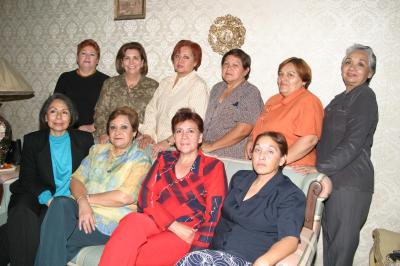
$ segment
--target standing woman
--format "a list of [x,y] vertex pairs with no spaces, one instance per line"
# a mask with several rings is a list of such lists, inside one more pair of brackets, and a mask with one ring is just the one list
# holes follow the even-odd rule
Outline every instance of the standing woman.
[[139,42],[130,42],[122,45],[117,54],[115,64],[117,71],[120,75],[111,78],[105,81],[98,101],[96,105],[94,118],[96,131],[95,134],[101,144],[106,143],[109,139],[106,130],[107,119],[112,111],[119,107],[127,106],[136,110],[139,116],[139,123],[143,123],[145,109],[152,97],[158,86],[158,82],[146,76],[148,72],[147,56],[144,48]]
[[360,231],[367,218],[374,188],[374,169],[370,159],[374,133],[378,122],[378,108],[375,94],[369,86],[370,81],[375,73],[376,69],[376,57],[371,47],[355,44],[346,50],[346,55],[342,62],[341,71],[346,90],[335,97],[325,109],[322,137],[317,149],[317,163],[316,168],[304,168],[298,170],[306,172],[320,171],[330,177],[333,183],[333,189],[331,195],[325,203],[325,208],[322,222],[323,234],[324,266],[334,265],[349,266],[353,264],[354,255],[358,246]]
[[247,81],[250,73],[251,61],[250,56],[240,49],[234,49],[227,52],[223,57],[221,63],[223,81],[216,84],[213,88],[210,95],[210,101],[206,112],[204,137],[205,141],[202,146],[202,150],[220,156],[233,157],[231,158],[243,159],[244,155],[243,153],[248,137],[251,132],[256,121],[263,108],[263,101],[257,87]]
[[226,177],[223,163],[215,158],[206,156],[199,151],[199,147],[202,141],[203,121],[199,115],[187,108],[181,108],[172,119],[172,125],[177,151],[169,151],[161,152],[143,182],[138,201],[138,213],[131,213],[121,220],[106,246],[99,265],[104,266],[126,266],[173,265],[190,250],[207,248],[213,239],[214,231],[220,216],[220,211],[226,194]]
[[95,131],[93,118],[95,106],[100,94],[103,83],[109,76],[97,70],[96,68],[99,62],[100,56],[100,48],[96,41],[91,39],[87,39],[78,44],[77,49],[77,59],[78,69],[69,72],[65,72],[60,75],[55,88],[54,93],[61,93],[69,97],[77,109],[79,117],[73,127],[91,133]]
[[318,97],[308,90],[312,77],[311,67],[301,58],[292,57],[283,61],[278,68],[278,73],[277,84],[279,88],[279,93],[269,98],[265,104],[264,109],[257,121],[252,133],[249,137],[246,147],[246,157],[251,159],[251,153],[255,138],[260,134],[266,131],[274,131],[281,132],[285,137],[289,146],[286,164],[292,167],[296,165],[300,165],[315,166],[316,160],[316,151],[315,147],[321,135],[323,115],[323,107]]
[[202,55],[201,47],[196,43],[189,40],[181,40],[175,46],[171,56],[171,60],[174,66],[175,74],[162,80],[159,87],[148,105],[146,109],[144,125],[140,132],[144,134],[140,141],[142,147],[152,144],[157,144],[153,146],[153,154],[155,155],[160,151],[166,150],[174,145],[174,138],[171,131],[170,122],[175,113],[181,108],[187,107],[191,108],[204,119],[209,97],[208,87],[206,83],[196,72],[201,65]]
[[90,148],[93,144],[93,139],[91,133],[70,129],[78,117],[69,98],[62,94],[55,93],[46,100],[40,111],[40,122],[42,129],[24,136],[22,158],[19,179],[12,184],[10,188],[12,194],[8,210],[8,222],[0,228],[0,237],[2,245],[0,249],[0,265],[6,265],[9,261],[13,266],[17,265],[26,266],[33,265],[39,241],[40,227],[44,216],[54,197],[71,195],[69,188],[71,175],[78,167],[83,159],[88,153]]

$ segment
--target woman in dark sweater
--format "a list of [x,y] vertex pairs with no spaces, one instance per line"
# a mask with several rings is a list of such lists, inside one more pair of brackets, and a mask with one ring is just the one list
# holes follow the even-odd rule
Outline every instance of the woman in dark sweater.
[[19,179],[12,184],[10,188],[12,194],[8,209],[8,222],[0,228],[0,265],[6,265],[10,263],[14,266],[26,266],[33,265],[36,254],[36,250],[39,243],[40,227],[43,218],[54,197],[59,196],[70,196],[69,184],[72,172],[76,170],[83,158],[87,155],[90,148],[93,144],[93,138],[91,134],[86,132],[70,129],[78,117],[69,98],[64,95],[55,93],[46,100],[40,112],[40,121],[42,129],[24,136],[22,159]]
[[72,101],[77,109],[79,116],[78,120],[74,123],[74,128],[93,133],[95,130],[93,123],[94,111],[103,83],[109,76],[97,70],[96,68],[99,62],[100,56],[100,47],[93,39],[87,39],[78,44],[77,49],[77,59],[78,69],[68,72],[62,73],[58,79],[54,93],[61,93],[69,97]]

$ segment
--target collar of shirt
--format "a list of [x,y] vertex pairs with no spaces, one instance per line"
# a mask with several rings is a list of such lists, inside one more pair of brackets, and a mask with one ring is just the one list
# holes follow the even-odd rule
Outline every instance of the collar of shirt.
[[283,105],[287,105],[288,104],[295,100],[297,97],[306,92],[306,89],[303,87],[299,89],[290,94],[289,96],[285,97],[281,96],[281,100],[280,101]]
[[[177,83],[174,85],[176,86],[172,86],[175,81],[177,77],[177,73],[174,73],[176,74],[172,76],[173,78],[169,81],[173,84],[170,87],[171,90],[175,90],[175,89],[180,87],[181,84],[187,80],[189,80],[193,78],[193,77],[197,75],[196,71],[194,70],[193,69],[190,73],[183,77],[179,78]],[[185,89],[187,89],[186,87]]]
[[[174,169],[177,161],[178,161],[180,153],[177,151],[167,151],[163,153],[164,162],[162,166],[161,164],[160,170],[162,173],[167,171],[170,169]],[[204,162],[203,158],[204,156],[202,152],[198,150],[198,154],[194,162],[190,171],[196,176],[203,176],[203,168]]]
[[[235,199],[239,205],[243,202],[243,200],[251,185],[257,177],[257,175],[255,171],[251,171],[246,178],[243,178],[237,189],[239,193],[234,194]],[[284,176],[281,170],[279,170],[252,198],[255,197],[260,197],[264,198],[270,195],[271,195],[271,188],[275,188],[276,183],[277,184],[283,180]]]

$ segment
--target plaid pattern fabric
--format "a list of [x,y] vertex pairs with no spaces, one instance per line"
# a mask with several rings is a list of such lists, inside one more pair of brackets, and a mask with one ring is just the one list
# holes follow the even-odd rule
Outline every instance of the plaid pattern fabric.
[[180,222],[197,230],[195,237],[192,243],[192,250],[207,248],[211,242],[213,237],[215,228],[220,218],[220,212],[227,189],[227,184],[225,171],[223,163],[218,159],[205,156],[200,151],[188,174],[183,179],[177,179],[175,172],[175,166],[180,154],[175,151],[168,151],[160,154],[147,175],[143,183],[138,202],[138,206],[139,210],[147,214],[153,219],[160,229],[166,230],[173,221]]

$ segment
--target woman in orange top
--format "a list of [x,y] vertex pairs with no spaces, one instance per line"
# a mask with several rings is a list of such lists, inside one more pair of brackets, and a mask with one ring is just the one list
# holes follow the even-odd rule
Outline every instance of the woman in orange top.
[[277,82],[279,89],[279,93],[271,97],[266,103],[263,111],[258,118],[255,126],[248,140],[245,152],[247,158],[251,158],[251,149],[253,146],[253,140],[260,134],[266,131],[277,131],[283,133],[287,140],[289,147],[287,159],[287,164],[291,166],[298,165],[315,165],[316,161],[316,154],[315,147],[321,135],[322,122],[323,118],[323,108],[319,99],[307,89],[311,81],[311,70],[307,63],[301,58],[292,57],[285,60],[279,65]]

